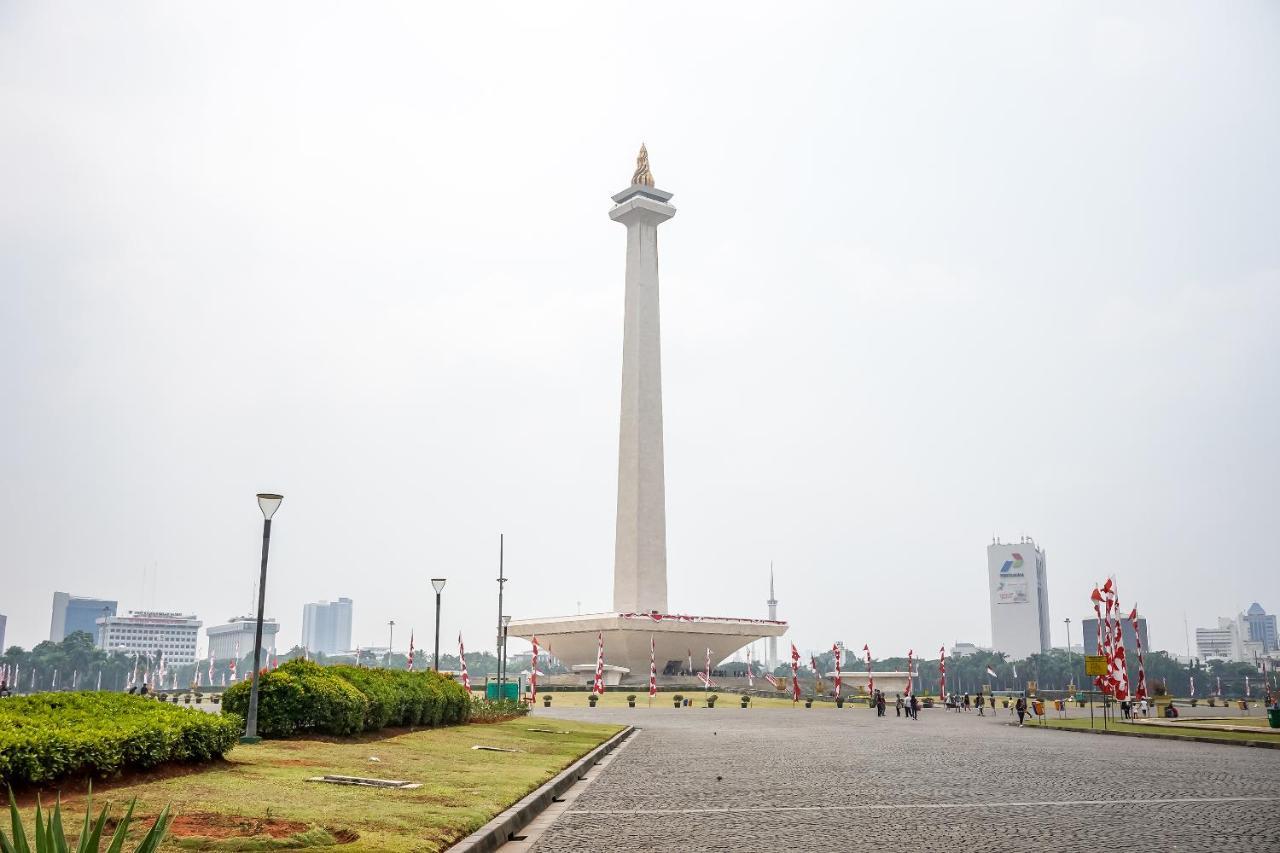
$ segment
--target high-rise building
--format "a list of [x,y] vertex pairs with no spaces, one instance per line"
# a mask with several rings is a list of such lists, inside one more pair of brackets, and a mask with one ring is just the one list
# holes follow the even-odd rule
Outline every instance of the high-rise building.
[[996,541],[988,546],[988,565],[993,649],[1017,659],[1048,651],[1051,646],[1045,553],[1028,536],[1016,544],[1007,544]]
[[57,643],[76,631],[88,632],[100,644],[101,639],[98,632],[98,620],[105,616],[115,616],[117,611],[117,601],[100,599],[71,595],[64,592],[55,592],[53,598],[50,637],[50,641]]
[[1245,655],[1241,634],[1237,620],[1229,617],[1219,617],[1217,628],[1196,628],[1196,642],[1197,652],[1202,659],[1218,659],[1230,661],[1244,661]]
[[1280,638],[1277,631],[1277,617],[1273,614],[1267,614],[1258,602],[1254,602],[1244,614],[1240,617],[1245,626],[1245,634],[1243,638],[1245,642],[1261,644],[1261,653],[1264,654],[1280,650]]
[[[1131,667],[1136,667],[1136,651],[1135,636],[1132,622],[1125,613],[1120,620],[1126,651],[1126,658]],[[1097,632],[1098,620],[1094,618],[1082,620],[1082,629],[1084,654],[1093,655],[1097,653]],[[1147,623],[1145,617],[1138,617],[1138,636],[1141,640],[1144,651],[1149,651],[1151,647],[1148,640],[1147,629]]]
[[7,649],[4,643],[7,623],[7,616],[3,614],[0,614],[0,654]]
[[148,611],[130,611],[128,616],[99,616],[96,627],[99,639],[98,645],[106,651],[143,654],[163,652],[166,663],[177,664],[190,663],[195,660],[198,633],[202,623],[196,616],[172,612]]
[[304,605],[302,640],[303,648],[312,653],[333,654],[351,649],[352,619],[352,599],[343,597],[334,602],[324,600]]
[[[210,651],[215,660],[241,659],[253,653],[256,635],[256,616],[233,617],[223,624],[209,626],[206,630]],[[276,650],[276,636],[279,630],[279,625],[274,619],[263,618],[262,650],[266,653]]]

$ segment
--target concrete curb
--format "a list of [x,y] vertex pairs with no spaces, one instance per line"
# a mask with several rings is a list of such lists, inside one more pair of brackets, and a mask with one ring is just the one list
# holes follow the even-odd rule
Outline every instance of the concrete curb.
[[1273,749],[1280,749],[1280,742],[1249,740],[1220,739],[1211,737],[1159,734],[1151,732],[1128,732],[1098,729],[1084,729],[1062,728],[1032,725],[1024,727],[1043,730],[1074,733],[1157,739],[1179,741],[1188,741],[1223,745]]
[[578,781],[605,756],[612,751],[637,730],[633,726],[626,728],[595,748],[552,779],[529,794],[495,817],[476,831],[447,849],[452,853],[490,853],[505,844],[522,828],[528,824],[557,798]]

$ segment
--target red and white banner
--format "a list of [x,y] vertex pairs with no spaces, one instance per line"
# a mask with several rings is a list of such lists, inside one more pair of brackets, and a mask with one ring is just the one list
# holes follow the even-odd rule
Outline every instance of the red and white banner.
[[229,668],[230,672],[230,680],[234,683],[237,677],[237,662],[240,655],[239,643],[236,641],[234,655]]
[[1217,689],[1216,692],[1219,699],[1222,695],[1222,689],[1221,680],[1220,676],[1216,678],[1216,685]]
[[800,657],[799,653],[794,643],[791,644],[792,695],[793,701],[799,701],[801,693],[798,677],[798,672]]
[[946,698],[946,674],[945,651],[945,646],[940,648],[940,657],[939,666],[941,683],[940,684],[940,694],[944,702]]
[[470,691],[471,687],[467,667],[465,660],[465,649],[461,632],[458,636],[459,660],[459,665],[462,682],[465,690]]
[[592,694],[597,696],[601,695],[605,692],[604,675],[604,646],[602,633],[598,633],[598,650],[595,674],[592,689]]
[[649,673],[649,697],[651,699],[657,695],[656,668],[656,647],[655,640],[651,635],[650,675]]
[[1250,678],[1247,674],[1244,678],[1245,692],[1245,697],[1250,699],[1251,695]]
[[[1096,655],[1105,655],[1103,636],[1104,626],[1101,605],[1103,598],[1101,591],[1096,585],[1091,595],[1091,599],[1095,611],[1096,623]],[[1104,693],[1109,693],[1109,682],[1106,676],[1095,676],[1094,682],[1096,688]]]
[[868,684],[867,689],[868,695],[874,694],[874,679],[872,675],[872,661],[871,654],[869,650],[869,645],[864,644],[865,659],[868,678]]
[[1115,613],[1113,647],[1113,655],[1115,663],[1115,696],[1117,700],[1127,701],[1129,697],[1129,679],[1128,675],[1126,649],[1123,634],[1123,622],[1120,603],[1118,599],[1118,590],[1113,586],[1112,594],[1114,601]]
[[414,654],[415,650],[414,633],[411,629],[411,635],[407,660],[407,670],[411,672],[414,670]]
[[208,666],[207,671],[209,686],[213,687],[214,679],[214,654],[211,646],[209,647]]
[[697,677],[700,682],[704,684],[704,689],[709,689],[714,686],[714,684],[706,673],[701,671],[697,673]]
[[537,693],[537,685],[539,654],[539,646],[537,637],[535,634],[532,638],[532,651],[530,681],[531,695],[531,701],[536,701]]
[[904,698],[908,698],[912,695],[913,689],[913,649],[909,649],[907,659],[907,674],[908,676]]
[[1195,695],[1195,685],[1194,674],[1189,677],[1189,697],[1194,699]]
[[776,690],[781,690],[782,688],[781,684],[777,678],[771,673],[765,673],[763,676],[766,681]]
[[753,688],[754,684],[754,679],[752,655],[752,650],[750,646],[747,647],[747,659],[746,676],[749,688]]
[[706,678],[705,680],[708,687],[711,685],[711,651],[708,647],[706,650],[706,661],[705,666]]
[[841,667],[842,665],[842,650],[839,644],[833,644],[832,650],[834,654],[835,669],[834,682],[834,699],[841,699],[842,683]]
[[1135,605],[1129,615],[1135,637],[1138,667],[1137,674],[1137,683],[1135,695],[1136,700],[1141,701],[1147,698],[1147,688],[1144,664],[1144,653],[1141,636],[1139,629],[1138,613]]

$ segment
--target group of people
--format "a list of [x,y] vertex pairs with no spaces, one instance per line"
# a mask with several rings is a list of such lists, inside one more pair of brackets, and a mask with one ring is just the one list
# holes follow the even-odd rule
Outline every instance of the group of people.
[[[900,694],[895,694],[895,706],[896,716],[901,717],[905,714],[910,719],[917,720],[920,704],[918,697],[912,694],[905,698]],[[877,716],[886,716],[887,698],[883,691],[876,689],[873,695],[873,703],[876,710]]]
[[985,716],[986,703],[990,702],[990,706],[994,711],[995,705],[995,699],[993,695],[985,698],[983,694],[979,693],[971,697],[968,693],[962,694],[948,694],[946,701],[946,706],[958,711],[969,712],[972,708],[977,710],[979,716]]
[[1134,719],[1140,716],[1144,718],[1149,716],[1149,707],[1147,698],[1144,698],[1136,702],[1131,702],[1128,700],[1123,700],[1119,703],[1122,714],[1125,719]]

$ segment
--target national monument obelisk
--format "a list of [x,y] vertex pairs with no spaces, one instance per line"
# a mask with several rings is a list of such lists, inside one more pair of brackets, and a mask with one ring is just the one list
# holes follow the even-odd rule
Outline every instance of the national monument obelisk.
[[609,213],[610,218],[627,226],[623,350],[613,604],[617,612],[667,613],[665,496],[657,227],[675,215],[675,208],[668,203],[673,194],[655,189],[646,149],[642,144],[631,186],[612,198],[616,205]]
[[614,196],[609,218],[626,226],[625,292],[613,602],[613,612],[538,619],[512,619],[509,635],[527,639],[538,636],[544,649],[577,671],[594,670],[598,634],[603,636],[609,679],[647,680],[651,639],[655,645],[658,672],[679,670],[689,657],[701,663],[709,653],[713,666],[754,640],[784,634],[788,625],[775,619],[744,619],[673,614],[668,611],[662,388],[657,227],[675,215],[671,194],[655,187],[646,149],[642,144],[630,186]]

